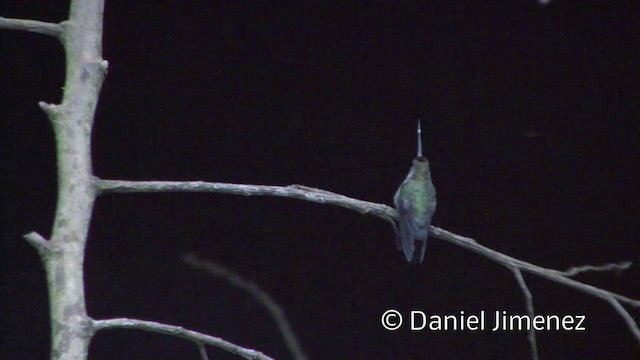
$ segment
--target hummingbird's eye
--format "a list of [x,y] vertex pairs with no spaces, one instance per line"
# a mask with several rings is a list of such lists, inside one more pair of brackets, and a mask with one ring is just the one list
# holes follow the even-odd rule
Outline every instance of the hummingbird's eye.
[[425,157],[421,156],[419,157],[417,157],[416,160],[422,162],[426,162],[427,160]]

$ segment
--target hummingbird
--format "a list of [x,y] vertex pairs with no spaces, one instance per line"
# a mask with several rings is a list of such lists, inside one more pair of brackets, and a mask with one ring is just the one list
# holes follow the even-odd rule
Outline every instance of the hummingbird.
[[429,162],[422,152],[422,132],[420,119],[418,120],[417,129],[417,156],[413,161],[409,173],[396,192],[394,198],[395,207],[399,215],[398,219],[399,231],[396,231],[398,248],[402,250],[407,261],[414,263],[423,263],[431,221],[436,209],[436,190],[432,182]]

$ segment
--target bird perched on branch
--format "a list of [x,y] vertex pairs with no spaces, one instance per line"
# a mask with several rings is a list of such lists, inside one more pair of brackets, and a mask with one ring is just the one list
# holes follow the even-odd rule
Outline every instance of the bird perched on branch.
[[422,152],[421,123],[418,119],[417,133],[418,139],[417,148],[417,156],[413,161],[412,166],[408,175],[395,193],[394,200],[395,207],[398,213],[398,246],[403,252],[407,261],[414,263],[423,263],[431,221],[436,209],[436,190],[432,182],[429,162]]

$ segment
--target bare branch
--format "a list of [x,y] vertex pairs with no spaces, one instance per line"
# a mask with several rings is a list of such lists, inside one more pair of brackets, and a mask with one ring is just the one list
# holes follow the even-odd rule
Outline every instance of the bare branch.
[[0,17],[0,29],[18,30],[42,34],[52,36],[58,38],[62,38],[63,28],[63,24],[50,23],[33,20],[23,19],[14,19],[10,18]]
[[640,329],[626,309],[621,305],[619,301],[613,298],[608,299],[609,302],[619,314],[620,314],[634,336],[640,344]]
[[198,347],[202,360],[209,360],[208,353],[207,355],[206,347],[204,344],[200,343],[197,343]]
[[35,232],[31,232],[24,235],[24,239],[30,244],[39,252],[41,256],[43,256],[52,249],[48,240],[43,237],[39,234]]
[[626,261],[625,262],[615,263],[610,263],[598,266],[588,265],[573,267],[559,273],[564,276],[571,277],[583,272],[601,272],[612,271],[616,272],[625,270],[629,268],[633,265],[632,262]]
[[59,105],[47,103],[43,101],[39,101],[41,102],[38,102],[39,107],[46,113],[49,119],[49,120],[53,122],[57,117],[59,114]]
[[96,193],[93,188],[91,157],[91,130],[99,94],[104,78],[104,72],[92,64],[102,61],[102,35],[104,0],[71,0],[68,20],[60,24],[54,24],[28,20],[0,18],[0,28],[23,30],[54,36],[61,40],[65,53],[67,73],[61,105],[39,103],[52,121],[56,144],[58,198],[50,238],[46,244],[55,251],[42,252],[44,242],[41,237],[30,234],[25,239],[39,248],[47,276],[51,330],[51,360],[78,360],[87,358],[91,336],[86,327],[89,320],[86,310],[85,287],[83,270],[86,241]]
[[307,359],[298,339],[294,332],[288,319],[283,309],[277,304],[273,298],[256,284],[244,278],[221,265],[209,260],[203,259],[194,254],[185,254],[181,259],[196,269],[202,270],[215,277],[222,279],[235,286],[247,292],[266,309],[273,319],[294,359],[301,360]]
[[249,196],[271,196],[293,198],[318,203],[335,205],[350,209],[365,214],[370,214],[379,217],[393,223],[396,216],[396,210],[385,205],[351,198],[340,194],[299,185],[280,186],[235,184],[197,181],[136,181],[106,180],[95,178],[96,187],[99,192],[108,193],[141,192],[201,192],[222,193]]
[[[535,315],[535,312],[533,304],[533,298],[531,293],[527,286],[525,281],[520,270],[515,267],[511,267],[511,271],[512,270],[525,297],[525,301],[528,315],[530,319],[533,319]],[[528,340],[530,344],[531,352],[531,356],[532,360],[539,360],[538,353],[535,328],[533,326],[529,329],[528,336]]]
[[600,298],[607,301],[611,297],[635,307],[640,307],[640,300],[631,299],[625,296],[610,292],[566,277],[558,270],[543,268],[501,253],[479,244],[475,240],[455,234],[440,228],[432,226],[429,233],[434,237],[460,246],[484,256],[496,262],[505,266],[514,266],[524,271],[573,288]]
[[247,359],[254,360],[272,360],[272,358],[258,351],[242,347],[219,338],[183,328],[184,327],[170,325],[149,321],[124,318],[113,318],[115,319],[96,320],[92,320],[92,326],[95,331],[114,329],[135,329],[162,334],[182,338],[193,342],[197,344],[204,344],[214,346]]
[[[300,185],[278,186],[236,184],[196,181],[135,181],[105,180],[94,177],[95,187],[99,193],[120,192],[203,192],[222,193],[249,196],[255,195],[284,197],[340,206],[365,214],[370,214],[381,218],[394,224],[397,215],[396,210],[390,206],[351,198],[343,195]],[[640,308],[640,301],[571,279],[567,276],[575,272],[619,270],[628,267],[626,262],[616,265],[609,264],[602,267],[590,267],[584,266],[567,270],[567,274],[561,271],[541,267],[509,256],[479,244],[476,240],[453,233],[431,225],[430,232],[431,236],[464,248],[486,257],[504,266],[533,274],[602,299],[610,303],[612,299]],[[640,341],[640,333],[635,331],[637,325],[633,322],[632,334]],[[624,312],[619,312],[624,319],[628,322]]]

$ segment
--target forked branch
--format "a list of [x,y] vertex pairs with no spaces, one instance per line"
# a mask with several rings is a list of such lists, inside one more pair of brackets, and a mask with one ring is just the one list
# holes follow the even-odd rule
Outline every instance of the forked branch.
[[[95,178],[96,190],[101,193],[144,192],[202,192],[221,193],[248,196],[271,196],[292,198],[319,203],[340,206],[365,214],[371,214],[389,222],[394,223],[397,216],[396,210],[390,206],[351,198],[343,195],[323,190],[300,185],[278,186],[236,184],[195,181],[132,181],[106,180]],[[589,265],[573,267],[563,271],[541,267],[509,256],[482,245],[473,239],[459,235],[431,225],[430,236],[437,238],[462,247],[488,258],[512,270],[525,296],[528,312],[533,313],[532,298],[521,275],[522,271],[541,277],[602,299],[612,304],[617,313],[623,318],[633,335],[640,345],[640,331],[638,325],[620,303],[624,303],[637,308],[640,307],[640,301],[575,280],[570,277],[583,272],[596,271],[620,271],[628,268],[633,264],[628,261],[597,266]],[[529,335],[530,342],[535,346],[535,335]]]

